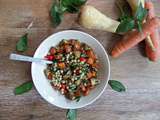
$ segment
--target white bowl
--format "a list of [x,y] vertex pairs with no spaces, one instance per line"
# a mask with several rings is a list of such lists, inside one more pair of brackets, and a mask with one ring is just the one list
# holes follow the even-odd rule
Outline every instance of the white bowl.
[[61,95],[59,91],[53,89],[49,82],[46,78],[44,74],[44,70],[46,67],[46,65],[41,65],[37,63],[32,63],[31,71],[32,75],[32,78],[35,86],[38,91],[43,98],[50,103],[58,107],[68,109],[72,109],[81,108],[86,106],[92,103],[99,98],[104,91],[107,85],[109,79],[110,73],[110,65],[107,53],[103,47],[95,38],[88,34],[83,32],[71,30],[65,30],[67,31],[62,31],[54,34],[49,37],[41,43],[39,47],[37,49],[34,55],[35,58],[44,58],[44,57],[48,52],[51,46],[55,46],[63,39],[78,39],[78,40],[87,44],[92,47],[98,58],[100,62],[100,68],[98,74],[98,79],[100,79],[101,83],[98,85],[97,85],[95,89],[93,89],[89,95],[81,98],[79,102],[73,101],[71,101],[67,99],[62,95]]

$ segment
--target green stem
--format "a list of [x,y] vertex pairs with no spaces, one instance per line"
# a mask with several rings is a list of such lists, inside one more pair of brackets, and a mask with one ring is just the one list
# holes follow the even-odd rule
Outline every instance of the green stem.
[[120,1],[118,0],[116,1],[116,5],[120,10],[121,14],[124,15],[124,13],[123,9],[120,4]]

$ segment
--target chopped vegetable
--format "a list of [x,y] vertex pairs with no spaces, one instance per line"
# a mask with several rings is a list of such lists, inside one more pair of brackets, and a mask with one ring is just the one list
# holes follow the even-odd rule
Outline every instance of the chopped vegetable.
[[58,66],[60,69],[64,69],[65,67],[65,63],[61,62],[59,64],[58,62]]
[[53,47],[51,47],[50,52],[51,55],[54,55],[56,53],[56,49]]
[[[53,61],[53,64],[48,65],[46,69],[44,71],[46,76],[51,84],[55,89],[59,90],[61,94],[65,95],[65,97],[71,100],[74,100],[79,101],[80,98],[89,94],[91,89],[98,85],[100,81],[97,80],[98,64],[98,60],[96,56],[91,47],[85,44],[86,43],[81,43],[77,40],[72,39],[70,40],[63,40],[55,47],[51,47],[46,57],[47,59]],[[94,84],[90,84],[93,83],[94,80]]]
[[94,63],[94,59],[90,58],[88,58],[87,61],[88,64],[91,65]]

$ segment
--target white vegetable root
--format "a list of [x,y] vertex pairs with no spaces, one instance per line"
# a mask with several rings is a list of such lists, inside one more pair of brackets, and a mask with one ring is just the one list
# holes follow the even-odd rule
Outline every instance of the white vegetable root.
[[145,1],[143,0],[127,0],[127,1],[129,4],[132,10],[133,14],[135,14],[138,6],[139,6],[140,2],[141,2],[143,7],[144,7]]
[[117,28],[120,23],[121,22],[119,22],[108,17],[102,13],[92,6],[86,5],[82,7],[81,10],[79,17],[79,23],[84,27],[90,29],[104,30],[105,31],[115,33]]

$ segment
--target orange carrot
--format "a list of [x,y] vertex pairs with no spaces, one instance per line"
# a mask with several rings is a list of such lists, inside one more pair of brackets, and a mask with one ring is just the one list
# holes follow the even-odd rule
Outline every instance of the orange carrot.
[[[160,56],[160,41],[159,34],[157,29],[155,29],[150,36],[153,44],[155,48],[155,51],[152,50],[146,42],[146,49],[145,47],[147,57],[152,61],[157,61]],[[145,8],[149,10],[147,20],[154,18],[155,16],[154,6],[152,2],[146,2],[145,4]]]
[[118,44],[116,44],[111,53],[112,57],[116,57],[115,58],[122,54],[124,52],[131,48],[143,40],[149,35],[157,28],[160,26],[160,20],[157,18],[154,18],[150,19],[145,23],[142,26],[142,32],[138,32],[137,30],[133,31],[127,35],[125,36],[124,37]]
[[59,64],[58,62],[58,66],[60,69],[64,69],[66,67],[64,62],[60,62]]
[[88,79],[92,78],[92,72],[88,72],[87,75]]
[[87,63],[91,65],[94,63],[94,59],[90,58],[88,58]]

